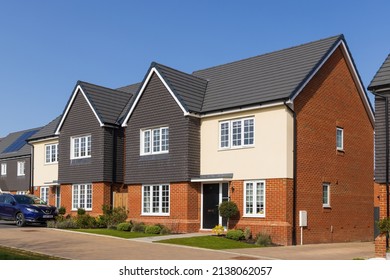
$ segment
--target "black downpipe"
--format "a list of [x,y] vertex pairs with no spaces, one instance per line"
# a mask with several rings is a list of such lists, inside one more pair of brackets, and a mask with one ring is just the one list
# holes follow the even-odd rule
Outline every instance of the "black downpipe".
[[112,128],[112,135],[113,139],[112,150],[112,175],[110,193],[110,204],[113,208],[113,192],[114,184],[116,181],[117,163],[117,130],[116,128]]
[[292,245],[297,245],[296,230],[296,199],[297,193],[296,195],[297,183],[297,128],[296,113],[293,109],[288,106],[286,102],[284,102],[284,103],[287,108],[293,115],[293,168],[293,208],[292,213],[293,211],[292,230]]

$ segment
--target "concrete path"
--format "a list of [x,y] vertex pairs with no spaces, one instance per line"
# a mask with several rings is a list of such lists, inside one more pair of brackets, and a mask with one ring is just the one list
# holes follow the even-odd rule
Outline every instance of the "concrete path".
[[[18,248],[68,259],[83,260],[195,260],[262,259],[266,260],[275,259],[322,260],[350,260],[354,258],[369,258],[374,256],[374,242],[326,244],[297,246],[244,249],[239,249],[220,251],[157,243],[151,243],[159,239],[171,238],[174,236],[166,236],[128,240],[119,238],[87,234],[40,227],[33,227],[19,228],[13,226],[5,228],[0,228],[0,245]],[[192,234],[175,235],[174,237],[184,237],[204,235],[200,233]]]

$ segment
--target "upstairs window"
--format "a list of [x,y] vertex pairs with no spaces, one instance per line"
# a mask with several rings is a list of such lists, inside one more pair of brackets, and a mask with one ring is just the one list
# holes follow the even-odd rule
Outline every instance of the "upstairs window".
[[343,128],[337,127],[336,130],[336,147],[338,151],[342,151],[344,150],[344,146],[343,141],[344,141],[343,137],[344,139],[343,132]]
[[254,118],[245,118],[243,119],[238,119],[220,122],[220,149],[239,148],[246,147],[254,145]]
[[7,175],[7,164],[6,163],[2,163],[1,166],[1,176],[3,176]]
[[147,129],[141,130],[140,141],[141,145],[140,146],[140,154],[143,155],[155,154],[168,153],[169,151],[169,127],[161,127],[159,128]]
[[17,164],[17,176],[24,176],[25,174],[25,161],[18,161]]
[[71,159],[76,159],[87,158],[91,157],[91,135],[85,135],[87,136],[73,137],[71,139]]
[[50,163],[57,163],[58,161],[58,144],[47,144],[49,145],[45,145],[45,163],[49,164]]
[[323,183],[322,187],[323,189],[323,207],[330,207],[330,184],[328,183]]

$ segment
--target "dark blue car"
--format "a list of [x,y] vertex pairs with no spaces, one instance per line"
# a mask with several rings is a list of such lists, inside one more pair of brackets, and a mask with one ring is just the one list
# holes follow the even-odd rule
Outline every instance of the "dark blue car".
[[29,223],[38,223],[45,224],[49,220],[53,220],[57,215],[57,211],[56,207],[47,205],[46,203],[39,198],[34,196],[28,195],[0,194],[0,219],[6,220],[10,220],[15,221],[17,226],[21,227]]

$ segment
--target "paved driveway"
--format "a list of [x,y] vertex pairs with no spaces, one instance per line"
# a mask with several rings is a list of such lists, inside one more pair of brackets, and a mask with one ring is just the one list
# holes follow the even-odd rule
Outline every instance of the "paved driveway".
[[130,240],[58,230],[35,226],[20,228],[10,223],[0,221],[0,245],[8,246],[69,259],[84,260],[215,260],[238,259],[287,259],[308,260],[312,259],[321,260],[350,260],[354,258],[369,258],[374,256],[374,242],[324,244],[296,246],[242,249],[219,251],[193,248],[189,247],[152,243],[147,239]]

